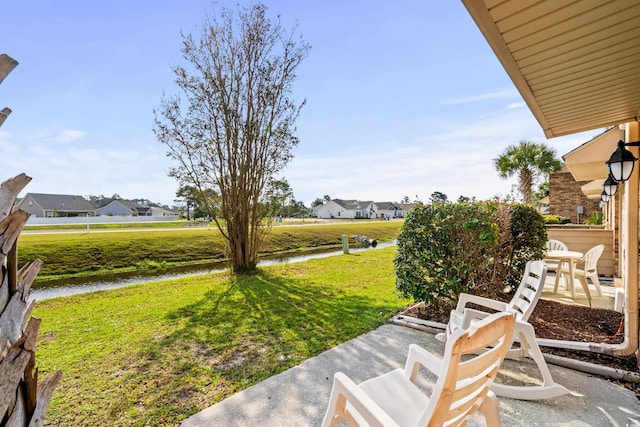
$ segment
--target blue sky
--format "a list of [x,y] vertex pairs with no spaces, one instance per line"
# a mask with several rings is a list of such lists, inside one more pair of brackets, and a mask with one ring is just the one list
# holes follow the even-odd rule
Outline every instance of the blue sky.
[[[500,180],[491,161],[509,145],[525,139],[548,143],[561,156],[597,134],[599,130],[547,140],[538,124],[459,0],[386,2],[265,0],[271,14],[279,14],[286,28],[297,22],[298,32],[311,46],[311,53],[302,64],[294,88],[296,98],[308,100],[297,122],[299,143],[293,160],[280,175],[290,182],[296,199],[308,203],[324,194],[336,198],[398,202],[404,196],[426,200],[437,190],[454,200],[461,195],[483,198],[509,194],[516,179]],[[144,198],[172,205],[178,184],[166,174],[172,164],[152,132],[154,113],[163,95],[178,93],[169,67],[180,63],[180,31],[197,35],[205,13],[212,13],[214,4],[206,0],[113,0],[106,2],[60,0],[55,2],[36,0],[3,3],[0,53],[7,53],[21,63],[0,85],[0,106],[14,110],[0,130],[0,181],[24,172],[34,178],[23,193],[30,192],[112,196],[115,192],[124,198]],[[216,6],[235,6],[236,1],[219,1]]]

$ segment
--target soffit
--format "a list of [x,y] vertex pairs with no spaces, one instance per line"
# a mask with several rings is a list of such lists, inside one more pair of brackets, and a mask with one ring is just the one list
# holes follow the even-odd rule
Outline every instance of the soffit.
[[636,0],[461,0],[492,48],[536,118],[549,138],[638,120],[640,113],[640,79],[637,71],[640,67],[640,8]]
[[597,136],[566,154],[562,157],[566,166],[576,181],[586,181],[600,179],[605,179],[609,174],[606,162],[617,147],[617,141],[625,139],[624,131],[618,127],[614,127]]
[[581,190],[585,196],[590,199],[597,199],[601,197],[602,192],[605,179],[598,179],[581,186]]

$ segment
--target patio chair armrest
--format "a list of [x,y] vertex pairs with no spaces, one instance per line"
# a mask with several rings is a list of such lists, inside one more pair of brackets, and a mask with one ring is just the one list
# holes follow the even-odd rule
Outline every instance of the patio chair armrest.
[[433,373],[438,374],[441,372],[442,364],[442,359],[416,344],[411,344],[409,350],[404,372],[411,382],[415,383],[420,365],[422,365],[428,369]]
[[[378,423],[382,426],[395,427],[400,427],[391,417],[378,406],[373,399],[369,396],[359,387],[345,374],[341,372],[335,372],[333,385],[330,400],[339,399],[340,395],[344,396],[349,405],[356,411],[358,415],[370,423],[374,421]],[[328,412],[326,416],[332,416]]]
[[464,311],[467,304],[471,303],[489,308],[498,311],[508,311],[509,307],[507,303],[504,302],[465,293],[461,293],[458,302],[456,310],[461,313]]

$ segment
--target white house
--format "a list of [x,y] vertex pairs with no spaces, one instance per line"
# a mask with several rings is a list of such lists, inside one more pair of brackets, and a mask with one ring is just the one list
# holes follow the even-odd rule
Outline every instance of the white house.
[[152,212],[151,208],[147,206],[142,206],[135,202],[123,200],[114,200],[103,207],[97,209],[96,214],[100,216],[128,216],[136,217],[143,216],[151,216]]
[[376,216],[383,219],[388,218],[395,218],[400,216],[398,211],[398,207],[394,203],[390,202],[376,202],[375,204],[377,208],[376,212]]
[[315,208],[314,209],[314,213],[319,218],[351,219],[356,218],[375,218],[376,216],[377,208],[374,202],[370,201],[347,200],[337,199],[332,199],[324,204]]

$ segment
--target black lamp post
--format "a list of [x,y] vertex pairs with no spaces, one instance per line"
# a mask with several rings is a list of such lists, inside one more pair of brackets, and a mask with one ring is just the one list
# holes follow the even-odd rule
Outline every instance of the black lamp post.
[[616,149],[607,162],[606,162],[610,172],[610,176],[617,182],[623,182],[628,180],[634,168],[635,162],[638,159],[629,151],[624,148],[630,146],[640,146],[640,141],[625,143],[621,140],[620,140]]

